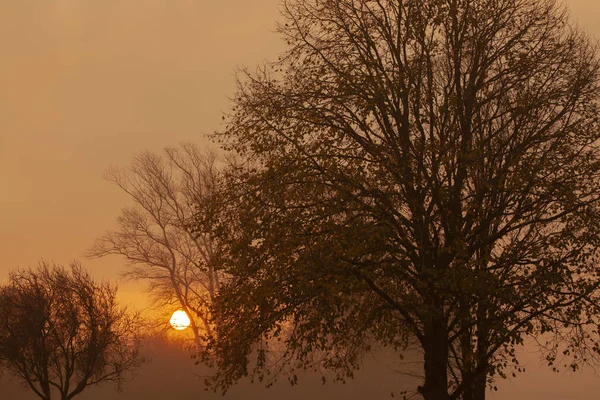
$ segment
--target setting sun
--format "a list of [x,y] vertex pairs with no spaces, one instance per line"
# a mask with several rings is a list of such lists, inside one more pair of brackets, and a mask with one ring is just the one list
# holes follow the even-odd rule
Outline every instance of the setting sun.
[[600,400],[600,311],[600,0],[107,0],[0,1],[0,400],[167,400],[328,400],[420,399],[425,400]]
[[178,310],[173,313],[173,314],[170,319],[170,323],[173,328],[177,330],[183,330],[187,328],[190,324],[190,319],[186,312],[183,310]]

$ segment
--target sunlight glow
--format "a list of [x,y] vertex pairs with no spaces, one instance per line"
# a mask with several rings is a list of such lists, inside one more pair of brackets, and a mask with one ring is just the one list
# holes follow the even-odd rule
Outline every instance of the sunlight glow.
[[187,328],[190,324],[191,322],[189,317],[184,310],[178,310],[173,313],[173,314],[170,319],[170,323],[173,328],[177,330],[183,330]]

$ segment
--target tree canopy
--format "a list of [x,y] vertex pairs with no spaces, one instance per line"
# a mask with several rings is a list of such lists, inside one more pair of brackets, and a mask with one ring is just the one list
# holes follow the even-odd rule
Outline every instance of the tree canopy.
[[[599,91],[597,46],[571,23],[565,10],[552,0],[284,0],[284,20],[279,29],[289,47],[279,61],[242,75],[227,126],[217,137],[246,162],[231,172],[219,216],[198,215],[198,231],[211,231],[224,246],[219,267],[234,278],[221,290],[215,312],[219,332],[213,344],[220,370],[212,384],[224,388],[253,371],[260,377],[284,365],[304,369],[317,363],[349,377],[373,344],[392,346],[400,352],[413,339],[424,352],[424,384],[417,389],[426,400],[484,399],[487,379],[505,375],[517,361],[513,352],[526,336],[544,337],[543,349],[550,365],[564,352],[573,368],[598,353],[598,271],[600,175],[598,108]],[[283,341],[283,355],[272,366],[261,343]]]
[[41,262],[38,268],[11,273],[8,283],[0,287],[0,368],[5,368],[18,378],[41,399],[50,400],[53,392],[58,391],[61,400],[70,400],[84,391],[87,387],[105,382],[114,382],[118,387],[129,378],[141,361],[138,350],[139,322],[135,315],[118,306],[115,296],[116,288],[108,284],[94,281],[78,263],[72,263],[70,270],[58,265]]

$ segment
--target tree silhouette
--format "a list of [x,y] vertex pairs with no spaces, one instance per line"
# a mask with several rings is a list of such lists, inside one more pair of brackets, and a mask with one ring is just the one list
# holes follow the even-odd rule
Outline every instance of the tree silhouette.
[[[235,279],[222,290],[215,310],[220,328],[214,344],[220,369],[212,384],[224,388],[253,371],[261,378],[283,365],[305,369],[317,362],[348,377],[373,344],[392,346],[400,352],[413,337],[424,353],[424,383],[418,390],[426,400],[484,399],[487,379],[520,370],[513,352],[526,336],[543,335],[542,350],[553,366],[564,353],[571,368],[594,357],[598,350],[598,268],[600,173],[598,110],[598,62],[596,46],[570,23],[564,10],[551,0],[287,0],[283,6],[285,22],[279,29],[289,46],[278,62],[242,76],[227,127],[217,137],[247,160],[245,165],[234,170],[224,191],[224,206],[218,218],[198,217],[199,230],[211,229],[225,247],[220,266]],[[274,367],[257,342],[282,340],[287,350]],[[249,369],[252,352],[259,354]]]
[[113,168],[105,172],[104,178],[124,191],[134,201],[134,206],[123,209],[117,220],[118,228],[105,234],[88,250],[87,255],[94,258],[115,255],[123,257],[131,265],[124,275],[149,283],[150,292],[159,306],[182,308],[191,318],[191,326],[197,345],[202,345],[212,332],[209,309],[221,283],[221,277],[214,268],[212,260],[217,249],[216,243],[207,234],[192,234],[189,228],[198,209],[206,213],[212,203],[220,172],[216,164],[216,155],[208,153],[201,153],[197,147],[189,142],[174,148],[166,148],[163,155],[145,152],[135,158],[128,168]]
[[62,400],[72,399],[90,386],[110,381],[116,383],[119,389],[139,364],[138,344],[139,324],[136,316],[119,307],[115,299],[116,289],[108,284],[96,282],[87,274],[79,263],[72,263],[69,271],[59,265],[41,262],[38,268],[11,273],[8,283],[0,287],[0,365],[24,382],[37,396],[45,400],[51,399],[53,392],[57,390]]

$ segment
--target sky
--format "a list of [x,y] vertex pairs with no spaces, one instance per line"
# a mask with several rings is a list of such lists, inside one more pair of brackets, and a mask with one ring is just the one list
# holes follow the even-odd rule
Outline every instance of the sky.
[[[81,259],[95,277],[119,281],[121,299],[141,309],[148,303],[140,285],[119,279],[125,263],[119,259],[85,260],[82,255],[95,239],[115,226],[115,219],[121,208],[130,204],[126,196],[115,187],[101,179],[101,173],[112,165],[126,165],[142,150],[158,151],[183,141],[192,141],[202,147],[211,145],[203,136],[220,128],[221,117],[235,91],[234,69],[244,66],[252,67],[266,60],[274,60],[284,47],[275,31],[279,0],[18,0],[0,0],[0,281],[5,280],[10,270],[34,265],[42,258],[65,264],[74,259]],[[588,371],[578,375],[554,375],[540,368],[536,357],[526,352],[531,364],[525,377],[504,384],[492,399],[524,398],[535,399],[593,399],[600,388],[600,379]],[[596,0],[566,0],[574,19],[593,36],[600,39],[600,3]]]
[[[125,165],[142,150],[158,151],[183,141],[192,141],[203,147],[208,143],[202,136],[216,130],[235,90],[234,70],[245,65],[253,66],[275,57],[283,47],[274,31],[278,10],[278,0],[238,0],[216,1],[194,0],[55,0],[42,2],[33,0],[0,1],[0,280],[7,276],[9,269],[34,265],[42,258],[65,264],[76,258],[98,237],[113,227],[120,209],[129,204],[125,195],[101,178],[101,172],[112,165]],[[97,261],[82,260],[95,275],[114,280],[124,265],[118,258]],[[140,307],[145,300],[136,293],[137,285],[121,283],[122,295]]]

